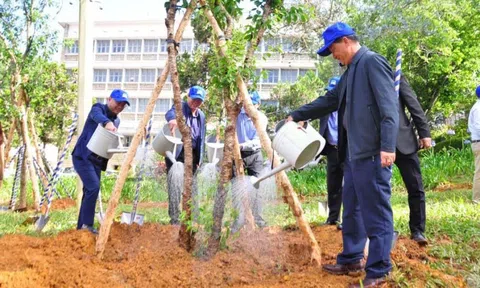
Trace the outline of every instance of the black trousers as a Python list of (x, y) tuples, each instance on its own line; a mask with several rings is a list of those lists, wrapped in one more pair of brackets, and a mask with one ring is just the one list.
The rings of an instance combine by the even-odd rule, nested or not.
[(329, 215), (326, 222), (334, 222), (339, 221), (340, 217), (340, 211), (342, 203), (342, 183), (344, 174), (342, 166), (339, 160), (337, 148), (331, 145), (327, 144), (326, 150), (327, 162), (327, 186)]
[(406, 155), (397, 150), (395, 163), (399, 169), (408, 193), (408, 200), (410, 213), (409, 224), (411, 234), (419, 232), (424, 233), (425, 231), (426, 214), (425, 201), (425, 194), (422, 179), (419, 160), (417, 152)]

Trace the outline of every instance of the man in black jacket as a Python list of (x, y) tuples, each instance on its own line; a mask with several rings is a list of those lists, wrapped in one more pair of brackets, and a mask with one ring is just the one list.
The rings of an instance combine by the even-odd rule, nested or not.
[[(431, 147), (431, 138), (427, 120), (415, 93), (405, 78), (402, 76), (400, 84), (399, 115), (399, 129), (396, 150), (396, 158), (395, 163), (399, 169), (408, 192), (408, 199), (410, 211), (410, 216), (409, 223), (411, 234), (411, 238), (421, 245), (426, 245), (427, 241), (424, 235), (425, 229), (426, 214), (425, 209), (425, 194), (423, 186), (419, 160), (417, 152), (419, 148), (423, 148), (427, 149)], [(409, 119), (405, 111), (405, 107), (409, 112), (414, 123)], [(420, 146), (414, 130), (414, 125), (418, 133), (420, 141)]]
[(336, 87), (326, 94), (292, 112), (287, 120), (300, 121), (317, 118), (338, 110), (338, 142), (339, 160), (344, 162), (344, 175), (342, 228), (343, 251), (337, 255), (337, 263), (324, 265), (323, 269), (332, 274), (345, 275), (355, 272), (361, 272), (364, 268), (362, 262), (366, 242), (369, 238), (369, 253), (365, 267), (366, 275), (363, 282), (350, 287), (376, 287), (386, 282), (385, 278), (392, 269), (390, 258), (393, 236), (393, 215), (390, 201), (391, 191), (390, 183), (391, 175), (391, 166), (395, 160), (399, 113), (398, 98), (395, 92), (392, 69), (384, 57), (361, 46), (353, 29), (345, 23), (338, 22), (327, 28), (323, 34), (324, 46), (317, 52), (321, 57), (332, 54), (333, 58), (348, 66)]
[[(338, 113), (339, 112), (335, 111), (325, 116), (320, 118), (320, 127), (319, 132), (326, 140), (326, 144), (321, 154), (326, 156), (327, 160), (327, 166), (326, 170), (327, 176), (327, 181), (328, 205), (329, 215), (324, 225), (338, 225), (337, 227), (340, 231), (343, 227), (339, 224), (340, 216), (340, 212), (342, 201), (342, 192), (343, 170), (341, 166), (341, 163), (338, 158), (338, 127), (337, 123)], [(328, 87), (325, 89), (328, 91), (332, 90), (337, 84), (341, 77), (332, 77), (329, 81)]]

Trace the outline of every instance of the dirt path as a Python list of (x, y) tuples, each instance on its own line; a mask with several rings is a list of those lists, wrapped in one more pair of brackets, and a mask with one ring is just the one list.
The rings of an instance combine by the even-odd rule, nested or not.
[[(10, 235), (0, 238), (0, 287), (181, 287), (243, 286), (258, 287), (345, 287), (364, 275), (356, 277), (328, 275), (310, 264), (308, 247), (299, 231), (286, 231), (273, 227), (249, 234), (244, 234), (229, 243), (229, 249), (221, 252), (213, 259), (209, 261), (200, 260), (187, 253), (177, 245), (178, 228), (156, 224), (147, 224), (141, 227), (115, 224), (106, 250), (104, 262), (94, 257), (95, 237), (86, 231), (68, 231), (51, 238), (37, 238), (20, 235)], [(425, 265), (425, 261), (436, 261), (427, 256), (426, 252), (409, 239), (400, 239), (392, 256), (396, 265), (410, 272), (405, 276), (410, 279), (418, 279), (416, 287), (423, 287), (428, 275), (437, 277), (456, 287), (464, 286), (463, 280), (444, 274)], [(314, 227), (314, 232), (322, 249), (324, 263), (334, 263), (336, 255), (341, 249), (341, 233), (332, 226)]]

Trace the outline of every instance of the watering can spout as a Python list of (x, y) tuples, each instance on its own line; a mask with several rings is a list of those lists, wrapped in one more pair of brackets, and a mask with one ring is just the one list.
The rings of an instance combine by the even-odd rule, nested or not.
[(286, 161), (280, 165), (276, 167), (272, 170), (263, 175), (259, 176), (259, 178), (255, 177), (251, 177), (250, 180), (253, 186), (257, 189), (259, 188), (259, 186), (260, 182), (284, 170), (292, 166), (291, 164)]
[(165, 153), (166, 155), (172, 163), (176, 163), (177, 162), (173, 154), (171, 153), (173, 152), (167, 151)]

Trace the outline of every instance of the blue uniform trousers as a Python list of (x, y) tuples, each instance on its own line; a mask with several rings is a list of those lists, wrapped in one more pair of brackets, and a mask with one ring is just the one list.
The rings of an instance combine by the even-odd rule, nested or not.
[(367, 278), (378, 278), (387, 275), (391, 269), (390, 254), (393, 235), (393, 215), (390, 202), (391, 190), (390, 184), (391, 172), (391, 167), (382, 168), (380, 155), (356, 160), (349, 160), (347, 155), (344, 166), (343, 211), (342, 233), (343, 241), (343, 252), (337, 256), (337, 264), (344, 264), (359, 262), (364, 256), (364, 248), (368, 236), (369, 239), (369, 253), (365, 269)]
[(95, 209), (97, 198), (99, 193), (100, 187), (101, 168), (95, 165), (89, 160), (85, 160), (82, 158), (73, 155), (73, 164), (76, 171), (80, 177), (82, 181), (83, 185), (83, 194), (82, 201), (79, 213), (77, 225), (77, 229), (81, 229), (84, 224), (89, 226), (93, 226), (94, 222)]

